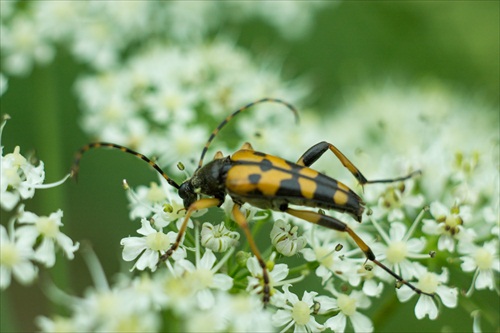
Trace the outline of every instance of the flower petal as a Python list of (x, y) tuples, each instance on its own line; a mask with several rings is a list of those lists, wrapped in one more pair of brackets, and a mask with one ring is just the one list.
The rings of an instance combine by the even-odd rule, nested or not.
[(326, 321), (324, 325), (328, 327), (334, 331), (335, 333), (340, 332), (338, 333), (342, 333), (345, 331), (346, 321), (346, 316), (341, 312), (339, 312), (336, 316), (332, 317)]
[(122, 239), (120, 243), (124, 247), (122, 252), (122, 256), (123, 260), (127, 261), (131, 261), (138, 257), (146, 248), (146, 242), (144, 238), (138, 237), (129, 237)]
[(355, 332), (373, 332), (374, 327), (372, 321), (366, 316), (365, 315), (358, 312), (355, 312), (354, 314), (349, 317), (352, 324)]
[(429, 319), (433, 320), (437, 318), (438, 312), (437, 306), (431, 298), (425, 295), (421, 295), (418, 300), (415, 309), (415, 314), (417, 318), (417, 319), (421, 319), (428, 315)]
[(438, 286), (436, 290), (436, 292), (439, 296), (444, 305), (449, 308), (455, 308), (457, 305), (458, 296), (458, 292), (456, 288), (452, 288), (445, 286)]

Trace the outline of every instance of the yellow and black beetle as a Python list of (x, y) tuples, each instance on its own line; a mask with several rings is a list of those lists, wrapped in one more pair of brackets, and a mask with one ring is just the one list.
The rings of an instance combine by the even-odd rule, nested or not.
[(79, 169), (79, 163), (83, 153), (93, 148), (105, 147), (118, 149), (141, 158), (158, 171), (169, 184), (177, 189), (187, 211), (176, 240), (166, 252), (161, 255), (161, 260), (166, 261), (179, 246), (185, 232), (189, 218), (194, 211), (222, 205), (227, 194), (235, 201), (232, 211), (234, 219), (245, 233), (252, 251), (256, 257), (263, 271), (263, 303), (269, 302), (271, 292), (266, 264), (259, 251), (252, 236), (246, 219), (241, 210), (241, 205), (247, 203), (259, 208), (280, 211), (313, 223), (348, 234), (365, 254), (366, 258), (393, 276), (400, 285), (404, 284), (419, 294), (434, 295), (424, 292), (405, 280), (378, 260), (368, 245), (345, 223), (333, 217), (315, 211), (294, 209), (289, 206), (294, 205), (333, 210), (347, 213), (360, 223), (365, 206), (362, 199), (346, 185), (309, 167), (329, 149), (362, 185), (376, 183), (386, 183), (406, 180), (418, 172), (414, 172), (406, 176), (392, 179), (368, 180), (361, 173), (334, 145), (323, 141), (311, 147), (294, 163), (278, 157), (255, 151), (250, 144), (246, 143), (231, 156), (225, 156), (220, 152), (216, 152), (215, 159), (203, 166), (203, 159), (211, 142), (221, 129), (237, 114), (259, 103), (272, 102), (283, 104), (298, 116), (296, 109), (290, 104), (279, 99), (265, 98), (248, 104), (237, 110), (224, 119), (211, 134), (203, 149), (197, 168), (191, 177), (179, 185), (164, 172), (157, 164), (147, 157), (126, 147), (111, 143), (100, 142), (88, 144), (80, 149), (76, 155), (72, 169), (72, 174), (75, 178)]

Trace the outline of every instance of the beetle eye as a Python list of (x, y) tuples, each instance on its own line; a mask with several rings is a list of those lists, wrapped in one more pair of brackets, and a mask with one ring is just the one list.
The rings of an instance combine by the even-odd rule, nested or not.
[(183, 182), (180, 186), (178, 191), (179, 195), (183, 201), (184, 208), (188, 208), (192, 203), (196, 201), (197, 197), (192, 188), (191, 189), (191, 184), (187, 182)]
[(187, 182), (185, 182), (181, 184), (178, 191), (179, 196), (183, 199), (186, 199), (189, 194), (190, 190), (189, 185)]

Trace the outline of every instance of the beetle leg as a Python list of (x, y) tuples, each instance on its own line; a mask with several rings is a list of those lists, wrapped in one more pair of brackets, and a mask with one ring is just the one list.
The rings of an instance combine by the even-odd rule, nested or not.
[(263, 287), (263, 301), (265, 306), (269, 302), (271, 289), (270, 288), (270, 281), (268, 272), (266, 264), (261, 255), (259, 250), (256, 245), (254, 239), (252, 235), (246, 219), (240, 209), (241, 205), (235, 203), (233, 207), (232, 212), (234, 219), (243, 230), (246, 236), (251, 249), (253, 253), (257, 259), (262, 269)]
[(220, 199), (214, 198), (203, 198), (196, 201), (189, 206), (186, 212), (186, 214), (175, 241), (171, 246), (165, 253), (160, 256), (160, 260), (158, 264), (170, 258), (173, 253), (179, 246), (185, 233), (188, 223), (190, 217), (193, 212), (199, 210), (212, 207), (217, 207), (220, 203)]
[(363, 252), (368, 259), (394, 277), (398, 282), (407, 286), (418, 294), (423, 294), (434, 297), (434, 294), (424, 292), (409, 282), (405, 280), (388, 267), (377, 260), (373, 252), (367, 244), (345, 223), (331, 216), (320, 214), (316, 212), (304, 210), (297, 210), (290, 208), (288, 208), (284, 211), (289, 214), (307, 221), (316, 224), (335, 230), (343, 232), (347, 232), (357, 245)]
[(366, 184), (381, 183), (388, 183), (400, 181), (403, 181), (421, 173), (420, 171), (415, 171), (405, 176), (401, 177), (386, 179), (371, 180), (367, 180), (364, 176), (354, 164), (339, 150), (332, 144), (324, 141), (323, 141), (316, 144), (310, 148), (301, 156), (297, 162), (297, 164), (308, 167), (320, 158), (326, 151), (326, 150), (330, 149), (340, 161), (359, 182), (362, 186)]

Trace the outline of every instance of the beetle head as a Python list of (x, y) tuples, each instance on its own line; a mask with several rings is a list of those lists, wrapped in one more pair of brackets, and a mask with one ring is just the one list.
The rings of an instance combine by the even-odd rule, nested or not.
[(187, 180), (180, 185), (178, 193), (179, 195), (183, 200), (183, 204), (185, 209), (188, 209), (190, 205), (196, 201), (198, 196), (195, 192), (190, 180)]

